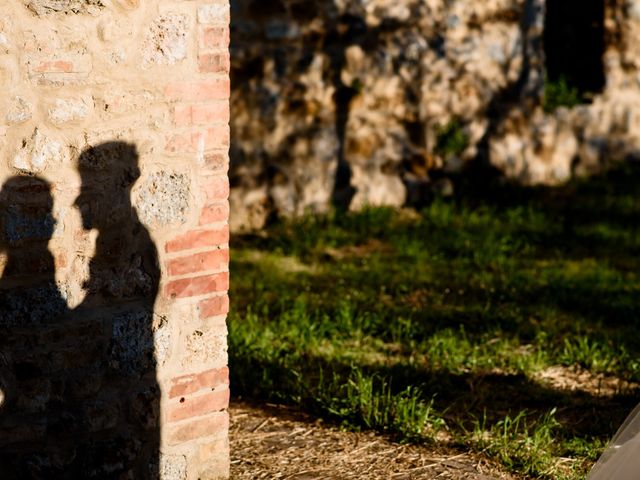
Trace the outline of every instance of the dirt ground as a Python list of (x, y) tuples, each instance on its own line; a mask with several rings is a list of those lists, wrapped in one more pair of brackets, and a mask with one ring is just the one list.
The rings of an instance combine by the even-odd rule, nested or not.
[(346, 432), (283, 407), (272, 405), (258, 406), (235, 401), (231, 409), (231, 478), (235, 480), (246, 479), (285, 479), (289, 480), (360, 479), (410, 480), (417, 479), (446, 479), (464, 480), (515, 479), (477, 455), (433, 447), (398, 444), (383, 436), (372, 433), (360, 433)]

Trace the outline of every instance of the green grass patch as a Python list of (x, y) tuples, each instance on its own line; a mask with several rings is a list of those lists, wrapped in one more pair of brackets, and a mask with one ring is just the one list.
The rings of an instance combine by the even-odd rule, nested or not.
[(469, 145), (469, 140), (468, 136), (465, 132), (460, 120), (455, 119), (444, 125), (436, 129), (436, 140), (435, 153), (445, 158), (452, 156), (460, 156)]
[(580, 92), (579, 89), (571, 85), (569, 81), (565, 78), (561, 78), (555, 81), (545, 80), (544, 99), (543, 106), (546, 113), (553, 113), (558, 107), (564, 107), (571, 108), (581, 104), (587, 103), (586, 100)]
[[(478, 450), (523, 477), (579, 479), (584, 475), (636, 401), (634, 382), (640, 382), (640, 338), (637, 334), (640, 321), (640, 173), (633, 165), (604, 176), (554, 189), (524, 189), (502, 184), (488, 184), (482, 192), (459, 183), (457, 200), (438, 200), (420, 212), (374, 209), (348, 214), (339, 212), (273, 224), (265, 233), (232, 238), (232, 303), (229, 348), (235, 394), (257, 400), (288, 403), (352, 429), (370, 429), (393, 435), (400, 441), (429, 442), (447, 440), (451, 445)], [(555, 383), (543, 379), (547, 369), (566, 377)], [(599, 388), (604, 380), (621, 388)]]
[(486, 422), (486, 416), (475, 424), (475, 428), (471, 437), (471, 446), (501, 460), (504, 465), (514, 471), (534, 476), (548, 476), (557, 475), (556, 440), (557, 431), (560, 426), (559, 422), (555, 419), (555, 409), (534, 420), (531, 419), (526, 411), (520, 411), (513, 416), (509, 415), (489, 427)]

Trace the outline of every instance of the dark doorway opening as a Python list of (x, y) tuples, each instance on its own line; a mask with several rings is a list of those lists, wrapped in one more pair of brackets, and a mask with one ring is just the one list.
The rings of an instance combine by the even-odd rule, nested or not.
[(606, 81), (605, 77), (603, 59), (605, 47), (605, 31), (604, 27), (605, 11), (605, 0), (547, 0), (544, 39), (546, 62), (547, 81), (551, 83), (564, 83), (570, 88), (576, 90), (583, 101), (589, 101), (594, 94), (602, 92)]

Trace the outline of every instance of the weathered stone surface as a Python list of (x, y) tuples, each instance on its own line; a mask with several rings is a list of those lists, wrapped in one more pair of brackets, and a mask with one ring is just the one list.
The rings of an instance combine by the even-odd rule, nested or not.
[(208, 362), (212, 365), (219, 367), (226, 365), (228, 361), (226, 342), (226, 336), (219, 331), (215, 330), (196, 330), (187, 337), (186, 346), (186, 354), (182, 362), (186, 367), (201, 364)]
[(153, 353), (153, 335), (148, 326), (151, 322), (152, 312), (135, 311), (131, 312), (120, 314), (113, 319), (112, 328), (112, 340), (110, 348), (110, 360), (112, 368), (129, 375), (138, 375), (149, 370), (150, 366), (155, 364)]
[(159, 480), (185, 480), (187, 477), (187, 466), (186, 457), (182, 455), (161, 455), (160, 460), (160, 471)]
[(75, 14), (80, 13), (86, 13), (95, 14), (105, 7), (103, 0), (26, 0), (25, 3), (31, 11), (40, 16), (55, 13)]
[(185, 59), (187, 55), (187, 43), (188, 19), (186, 15), (180, 14), (166, 14), (157, 18), (149, 28), (143, 46), (143, 66), (148, 67), (155, 64), (160, 65), (173, 65)]
[(15, 169), (30, 174), (37, 174), (43, 172), (52, 164), (64, 164), (69, 158), (69, 150), (58, 141), (44, 134), (37, 127), (30, 139), (25, 139), (14, 156), (11, 161), (11, 166)]
[(31, 119), (33, 114), (33, 106), (29, 101), (21, 97), (15, 96), (17, 97), (12, 98), (8, 107), (8, 110), (5, 116), (6, 120), (9, 124), (16, 124), (23, 123)]
[[(605, 22), (604, 89), (585, 105), (545, 113), (543, 107), (546, 70), (544, 50), (545, 0), (428, 0), (312, 0), (302, 8), (297, 0), (281, 0), (259, 8), (250, 0), (233, 0), (232, 105), (231, 200), (233, 229), (261, 227), (271, 215), (298, 215), (308, 211), (322, 212), (333, 204), (357, 209), (370, 204), (400, 205), (424, 201), (437, 186), (433, 179), (463, 171), (472, 159), (485, 159), (510, 178), (528, 184), (556, 184), (578, 174), (597, 172), (607, 165), (639, 154), (640, 122), (636, 119), (640, 84), (640, 56), (636, 47), (640, 39), (637, 1), (607, 5)], [(443, 143), (443, 131), (456, 136), (457, 143)]]
[(151, 173), (145, 180), (138, 193), (137, 206), (143, 221), (149, 225), (166, 226), (164, 225), (185, 223), (189, 211), (190, 183), (188, 176), (181, 173), (165, 171)]
[(51, 122), (56, 125), (62, 125), (66, 123), (77, 121), (81, 121), (85, 119), (92, 113), (93, 107), (93, 99), (89, 97), (79, 98), (57, 99), (48, 109), (48, 117)]
[(8, 53), (9, 51), (10, 43), (9, 39), (6, 34), (0, 31), (0, 53)]
[(67, 309), (67, 305), (58, 293), (58, 287), (54, 282), (39, 286), (26, 288), (18, 290), (4, 290), (0, 291), (0, 307), (4, 313), (0, 318), (0, 325), (6, 328), (19, 325), (30, 325), (36, 327), (45, 324), (50, 320), (56, 318)]

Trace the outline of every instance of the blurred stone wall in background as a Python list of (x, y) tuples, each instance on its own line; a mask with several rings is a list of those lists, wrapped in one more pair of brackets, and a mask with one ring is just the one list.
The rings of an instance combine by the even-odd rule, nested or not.
[[(333, 205), (356, 209), (366, 205), (420, 205), (435, 191), (450, 192), (449, 174), (462, 172), (473, 160), (496, 167), (508, 177), (526, 184), (557, 184), (577, 174), (596, 173), (607, 164), (635, 156), (640, 145), (640, 102), (637, 41), (640, 34), (640, 1), (621, 1), (495, 0), (232, 0), (232, 139), (231, 165), (232, 229), (259, 228), (272, 216), (289, 216), (326, 211)], [(545, 77), (558, 84), (563, 63), (579, 85), (596, 85), (595, 91), (579, 92), (582, 100), (557, 107), (545, 103)], [(545, 65), (545, 50), (560, 53), (548, 59), (556, 64)], [(596, 81), (580, 81), (584, 75)]]

